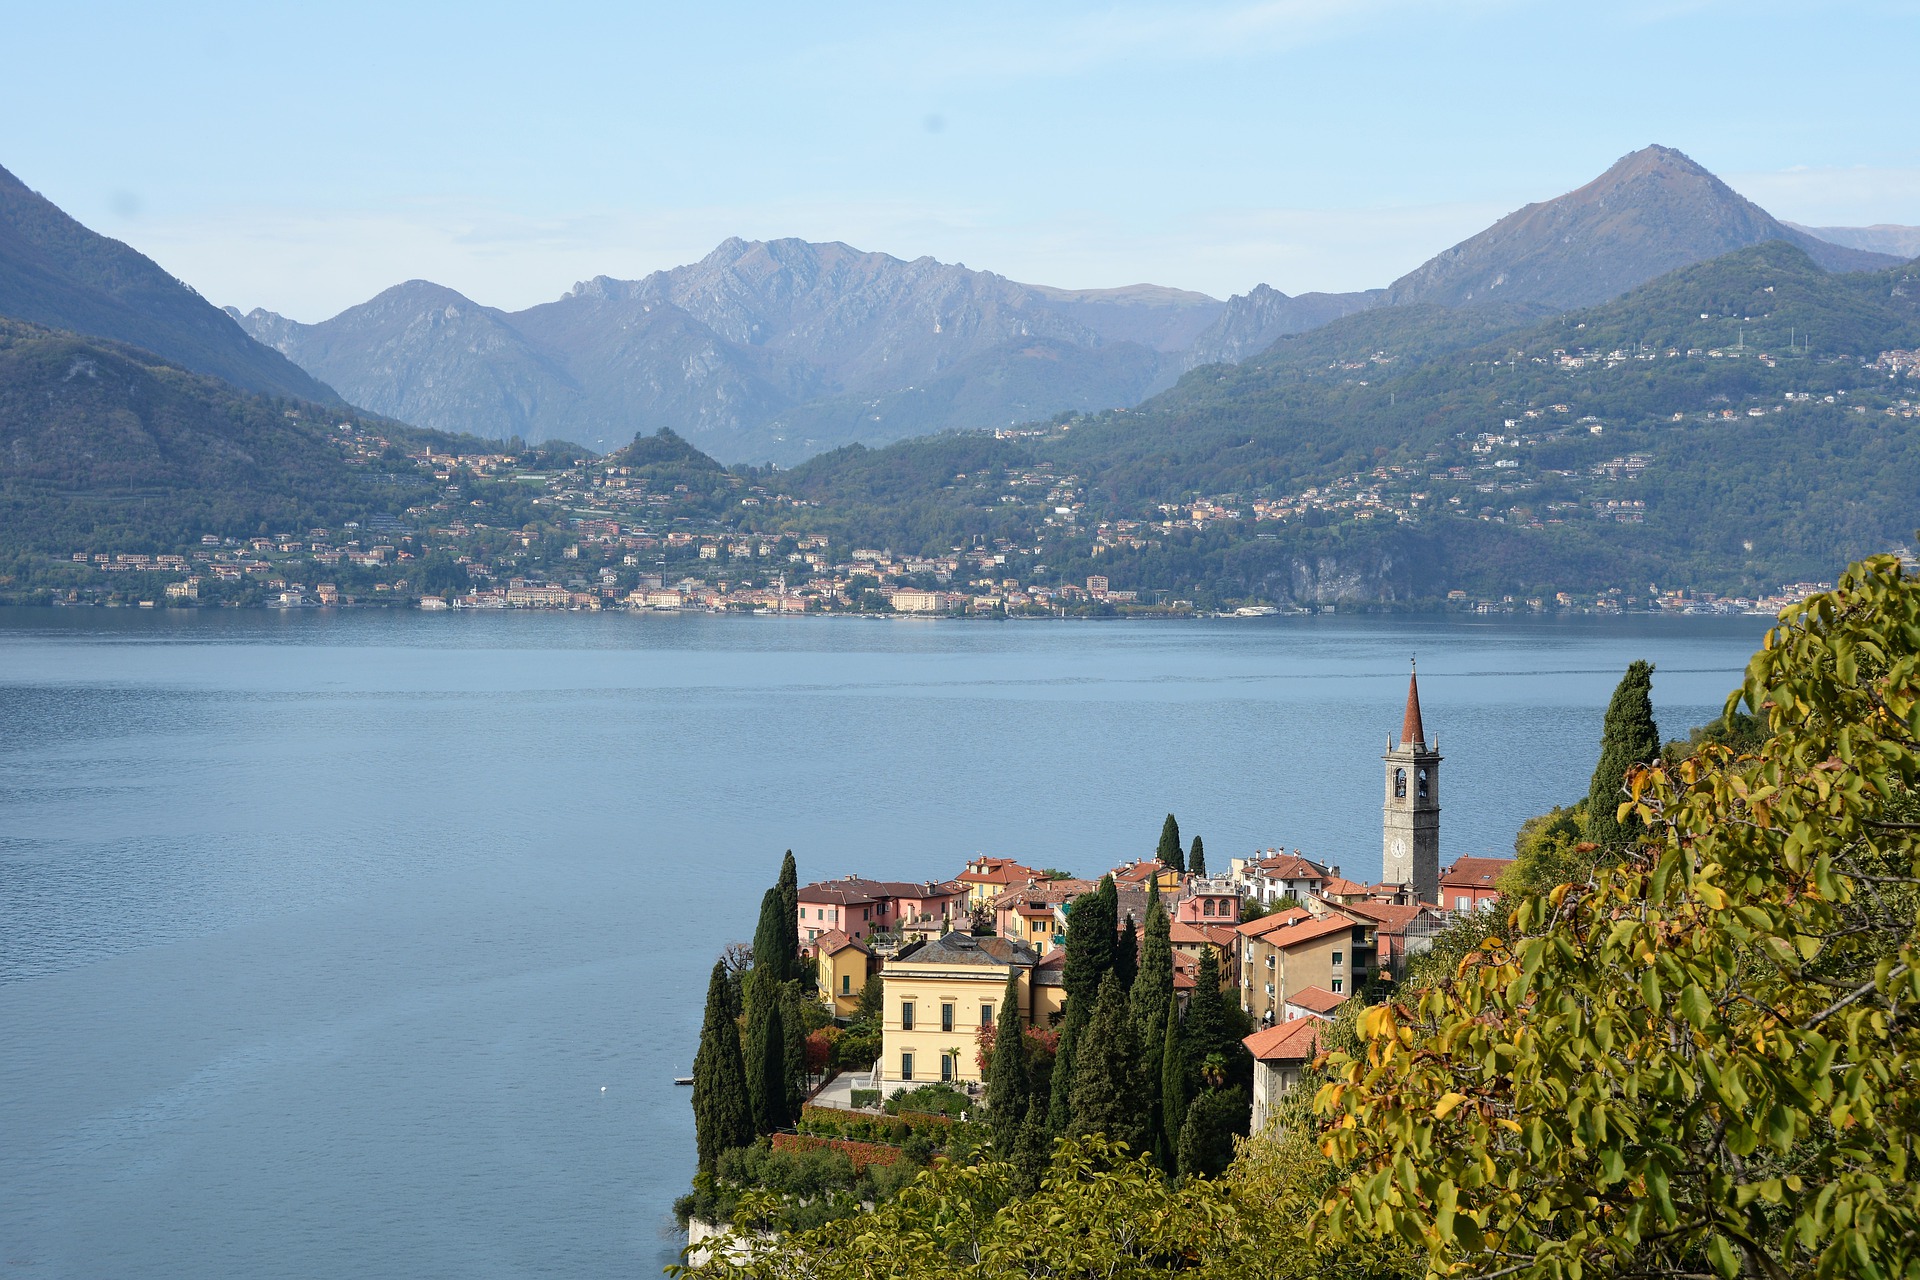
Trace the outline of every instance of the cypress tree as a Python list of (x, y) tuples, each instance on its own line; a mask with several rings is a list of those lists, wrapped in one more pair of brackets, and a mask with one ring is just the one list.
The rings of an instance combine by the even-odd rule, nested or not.
[(1056, 1050), (1051, 1079), (1047, 1111), (1047, 1123), (1050, 1134), (1056, 1136), (1065, 1133), (1071, 1117), (1070, 1096), (1075, 1070), (1075, 1060), (1082, 1029), (1088, 1021), (1090, 1001), (1082, 1000), (1077, 1003), (1069, 999)]
[(1201, 948), (1195, 979), (1195, 988), (1190, 998), (1183, 1032), (1190, 1071), (1197, 1071), (1209, 1056), (1226, 1053), (1225, 1041), (1229, 1034), (1217, 955), (1213, 948), (1209, 946)]
[(700, 1171), (711, 1173), (721, 1152), (751, 1144), (754, 1137), (753, 1118), (732, 995), (724, 965), (716, 962), (710, 980), (700, 1041), (694, 1065), (692, 1102), (696, 1124), (696, 1140)]
[(1139, 957), (1139, 941), (1134, 918), (1129, 915), (1117, 938), (1112, 972), (1119, 980), (1123, 993), (1130, 992), (1138, 971)]
[(1617, 845), (1639, 838), (1642, 825), (1630, 815), (1624, 824), (1615, 818), (1617, 806), (1625, 800), (1625, 777), (1630, 768), (1659, 758), (1662, 744), (1652, 710), (1651, 693), (1652, 665), (1640, 659), (1631, 664), (1613, 694), (1605, 716), (1601, 754), (1591, 781), (1587, 807), (1587, 837), (1602, 846)]
[(1193, 839), (1187, 862), (1187, 871), (1195, 876), (1204, 877), (1207, 873), (1202, 839), (1197, 833)]
[(754, 966), (748, 986), (748, 1005), (753, 1005), (753, 987), (764, 981), (770, 991), (793, 976), (796, 956), (786, 946), (792, 928), (797, 928), (797, 917), (786, 919), (786, 896), (778, 885), (767, 890), (763, 896), (753, 942)]
[(987, 1095), (990, 1125), (997, 1154), (1004, 1159), (1012, 1158), (1019, 1132), (1029, 1110), (1031, 1086), (1023, 1026), (1019, 1011), (1018, 970), (1009, 973), (997, 1014), (993, 1051), (988, 1066)]
[(1068, 911), (1066, 953), (1062, 977), (1069, 1011), (1075, 1003), (1090, 1004), (1097, 995), (1100, 979), (1113, 967), (1116, 944), (1117, 892), (1108, 876), (1096, 892), (1082, 895), (1074, 900)]
[(1137, 1072), (1138, 1051), (1126, 998), (1116, 973), (1103, 977), (1093, 1013), (1076, 1049), (1069, 1100), (1069, 1135), (1103, 1134), (1111, 1140), (1123, 1142), (1136, 1152), (1142, 1150), (1144, 1133)]
[(1156, 854), (1159, 861), (1177, 871), (1185, 871), (1185, 867), (1178, 824), (1173, 814), (1169, 813), (1165, 818)]
[(1141, 1076), (1146, 1093), (1149, 1130), (1158, 1153), (1162, 1131), (1161, 1082), (1167, 1012), (1173, 997), (1173, 955), (1170, 943), (1170, 921), (1157, 893), (1149, 897), (1138, 971), (1129, 995), (1130, 1009), (1141, 1054)]
[(786, 1039), (778, 994), (777, 990), (763, 992), (758, 1002), (759, 1024), (750, 1028), (750, 1038), (754, 1051), (753, 1060), (749, 1066), (748, 1079), (754, 1126), (758, 1133), (767, 1134), (782, 1128), (787, 1121)]
[(1051, 1159), (1053, 1137), (1047, 1122), (1047, 1100), (1036, 1096), (1029, 1100), (1013, 1146), (1011, 1158), (1014, 1168), (1013, 1181), (1016, 1194), (1029, 1197), (1038, 1191)]
[(785, 1097), (785, 1115), (790, 1119), (798, 1116), (805, 1094), (807, 1077), (806, 1046), (807, 1029), (803, 1009), (806, 997), (798, 980), (782, 984), (780, 1003), (784, 1053)]
[(789, 848), (784, 856), (778, 882), (783, 901), (784, 935), (782, 953), (787, 970), (785, 978), (796, 977), (800, 940), (799, 935), (797, 866), (792, 852)]
[(1170, 1173), (1175, 1172), (1178, 1137), (1188, 1109), (1187, 1077), (1189, 1069), (1185, 1041), (1176, 997), (1170, 994), (1165, 1012), (1161, 1059), (1160, 1102), (1161, 1129), (1155, 1136), (1156, 1153), (1162, 1168)]
[(1208, 1089), (1197, 1096), (1190, 1105), (1178, 1139), (1177, 1163), (1180, 1176), (1217, 1177), (1231, 1163), (1234, 1153), (1234, 1136), (1247, 1122), (1250, 1111), (1248, 1101), (1238, 1089)]

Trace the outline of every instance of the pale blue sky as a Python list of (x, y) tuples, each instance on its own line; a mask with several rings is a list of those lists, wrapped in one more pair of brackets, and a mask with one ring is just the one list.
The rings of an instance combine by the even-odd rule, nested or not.
[(1623, 153), (1655, 140), (1684, 150), (1781, 217), (1818, 224), (1920, 223), (1920, 142), (1913, 91), (1920, 3), (1779, 4), (1631, 0), (1606, 6), (1465, 0), (1437, 3), (1295, 0), (1181, 4), (704, 4), (119, 4), (11, 5), (0, 31), (0, 163), (91, 226), (136, 245), (214, 300), (317, 320), (407, 277), (427, 277), (509, 309), (548, 299), (594, 273), (630, 277), (700, 257), (725, 236), (836, 239), (905, 257), (927, 254), (1035, 282), (1091, 288), (1150, 280), (1225, 296), (1264, 281), (1289, 292), (1380, 285), (1509, 210), (1581, 184)]

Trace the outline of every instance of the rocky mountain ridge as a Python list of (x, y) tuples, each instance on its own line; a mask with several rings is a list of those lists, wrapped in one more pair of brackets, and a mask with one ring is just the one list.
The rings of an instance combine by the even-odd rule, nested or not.
[(1366, 309), (1420, 304), (1564, 309), (1598, 303), (1675, 269), (1771, 239), (1790, 242), (1828, 270), (1870, 270), (1898, 260), (1781, 223), (1679, 151), (1653, 145), (1626, 156), (1584, 187), (1519, 210), (1380, 290), (1290, 296), (1265, 284), (1227, 301), (1156, 285), (1082, 291), (1027, 284), (927, 257), (906, 260), (833, 242), (726, 240), (701, 261), (628, 281), (596, 276), (554, 301), (508, 314), (425, 282), (410, 282), (316, 325), (301, 325), (268, 312), (233, 313), (253, 335), (370, 409), (424, 426), (498, 437), (564, 438), (603, 448), (667, 425), (723, 460), (791, 463), (850, 442), (876, 444), (944, 429), (1015, 425), (1060, 413), (1132, 406), (1201, 364), (1250, 360), (1281, 340)]

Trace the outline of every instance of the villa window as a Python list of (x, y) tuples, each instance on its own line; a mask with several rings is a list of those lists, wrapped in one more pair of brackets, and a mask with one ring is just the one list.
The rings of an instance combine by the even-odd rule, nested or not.
[(941, 1028), (943, 1032), (950, 1032), (954, 1030), (955, 1018), (955, 1005), (951, 1003), (942, 1003), (941, 1008)]
[(987, 1002), (981, 1003), (980, 1024), (984, 1026), (993, 1024), (995, 1008), (994, 1004)]
[(1215, 914), (1215, 905), (1212, 899), (1205, 899), (1203, 902), (1203, 914), (1211, 916)]
[(901, 1030), (906, 1031), (913, 1031), (914, 1025), (915, 1005), (911, 1002), (904, 1002), (901, 1007)]
[(941, 1054), (941, 1078), (943, 1082), (951, 1083), (954, 1078), (954, 1056), (949, 1054)]
[(1343, 965), (1344, 959), (1344, 953), (1340, 951), (1334, 951), (1331, 958), (1331, 962), (1334, 967), (1339, 967)]
[(841, 994), (846, 995), (851, 994), (850, 988), (851, 982), (850, 974), (843, 974), (841, 978)]
[(1335, 977), (1331, 979), (1331, 989), (1333, 993), (1338, 994), (1342, 992), (1343, 988), (1343, 979), (1339, 977)]
[(903, 1051), (901, 1059), (901, 1079), (908, 1081), (913, 1080), (913, 1053)]

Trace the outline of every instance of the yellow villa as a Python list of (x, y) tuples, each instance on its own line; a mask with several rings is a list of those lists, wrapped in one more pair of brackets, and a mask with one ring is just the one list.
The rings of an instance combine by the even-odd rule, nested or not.
[[(1009, 974), (1015, 974), (1022, 1022), (1033, 1023), (1034, 970), (1040, 958), (1034, 949), (1016, 940), (955, 932), (907, 947), (886, 965), (883, 1049), (874, 1073), (880, 1088), (888, 1093), (936, 1080), (962, 1085), (982, 1079), (976, 1057), (980, 1027), (995, 1024)], [(1038, 1016), (1044, 1019), (1055, 1001), (1043, 996)]]
[(866, 947), (839, 930), (832, 930), (805, 945), (813, 950), (817, 963), (817, 976), (820, 999), (830, 1007), (837, 1018), (849, 1018), (853, 1015), (872, 968), (872, 958)]

